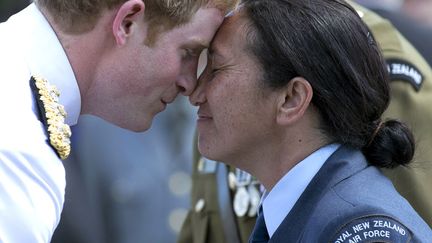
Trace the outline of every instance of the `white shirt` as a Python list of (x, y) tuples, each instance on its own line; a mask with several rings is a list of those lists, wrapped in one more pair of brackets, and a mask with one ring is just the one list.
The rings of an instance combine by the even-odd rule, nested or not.
[(79, 89), (73, 71), (64, 51), (55, 33), (36, 5), (32, 4), (24, 10), (10, 18), (7, 22), (0, 24), (0, 112), (1, 116), (0, 121), (0, 243), (40, 243), (50, 242), (53, 233), (59, 221), (64, 201), (65, 179), (65, 172), (61, 161), (55, 152), (48, 144), (45, 129), (38, 117), (35, 100), (31, 92), (29, 82), (31, 75), (41, 76), (57, 87), (61, 94), (59, 101), (64, 106), (68, 114), (66, 121), (70, 126), (76, 124), (81, 109)]
[(319, 149), (300, 162), (284, 175), (269, 192), (264, 193), (262, 201), (262, 204), (266, 226), (270, 237), (271, 237), (295, 204), (307, 186), (328, 158), (339, 148), (340, 144), (330, 144)]

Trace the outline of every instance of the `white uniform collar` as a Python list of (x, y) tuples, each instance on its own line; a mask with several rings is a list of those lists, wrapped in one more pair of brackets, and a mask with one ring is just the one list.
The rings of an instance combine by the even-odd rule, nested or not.
[(74, 125), (77, 123), (81, 108), (81, 100), (79, 88), (73, 71), (65, 52), (54, 31), (44, 16), (34, 3), (33, 3), (17, 14), (13, 16), (10, 20), (15, 28), (16, 40), (21, 42), (22, 53), (25, 58), (30, 70), (30, 75), (36, 75), (47, 79), (50, 84), (55, 85), (60, 92), (59, 102), (65, 107), (67, 113), (66, 122), (69, 125)]
[(288, 214), (310, 182), (328, 158), (339, 148), (340, 144), (330, 144), (319, 149), (300, 162), (284, 175), (268, 193), (264, 193), (262, 200), (262, 204), (266, 226), (270, 237), (271, 237)]

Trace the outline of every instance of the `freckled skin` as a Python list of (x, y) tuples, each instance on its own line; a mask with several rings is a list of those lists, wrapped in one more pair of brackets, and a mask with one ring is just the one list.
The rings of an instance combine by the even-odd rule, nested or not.
[(145, 46), (146, 34), (144, 21), (136, 23), (136, 27), (132, 28), (130, 36), (125, 44), (108, 52), (101, 60), (101, 67), (96, 76), (95, 81), (89, 89), (90, 96), (92, 106), (83, 108), (87, 114), (93, 114), (124, 128), (136, 131), (148, 130), (154, 116), (165, 108), (165, 104), (173, 101), (178, 94), (188, 95), (194, 90), (197, 80), (196, 76), (199, 54), (205, 47), (209, 45), (213, 37), (223, 20), (222, 12), (215, 8), (200, 8), (188, 23), (159, 34), (153, 46)]
[(261, 153), (273, 140), (275, 128), (273, 117), (275, 117), (274, 108), (275, 96), (273, 92), (263, 87), (260, 79), (262, 75), (261, 67), (250, 55), (245, 49), (245, 37), (242, 30), (243, 24), (236, 23), (246, 21), (236, 16), (227, 19), (219, 30), (213, 42), (211, 47), (207, 66), (200, 78), (198, 87), (191, 96), (191, 102), (200, 106), (198, 114), (204, 114), (212, 119), (198, 120), (198, 142), (200, 152), (206, 157), (223, 161), (227, 163), (232, 163), (239, 167), (243, 167), (242, 163), (246, 164), (249, 159), (261, 157)]

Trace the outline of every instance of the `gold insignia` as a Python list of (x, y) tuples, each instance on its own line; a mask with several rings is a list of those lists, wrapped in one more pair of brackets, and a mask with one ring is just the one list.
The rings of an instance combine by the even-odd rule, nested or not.
[(56, 87), (48, 83), (48, 81), (40, 77), (32, 76), (35, 85), (38, 93), (37, 98), (41, 101), (42, 105), (39, 104), (39, 108), (45, 121), (44, 122), (46, 126), (49, 136), (49, 140), (51, 145), (56, 151), (59, 156), (62, 160), (66, 159), (69, 155), (71, 150), (70, 141), (71, 131), (69, 126), (65, 122), (66, 112), (63, 105), (58, 103), (58, 98), (60, 94)]

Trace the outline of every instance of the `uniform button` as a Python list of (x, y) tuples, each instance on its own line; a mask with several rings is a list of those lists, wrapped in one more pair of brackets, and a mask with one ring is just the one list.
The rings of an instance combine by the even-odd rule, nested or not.
[(201, 199), (198, 200), (195, 206), (195, 212), (197, 212), (197, 213), (202, 211), (204, 209), (205, 205), (205, 200), (201, 198)]
[(365, 13), (359, 10), (357, 10), (357, 12), (361, 19), (362, 17), (363, 19), (364, 14)]

